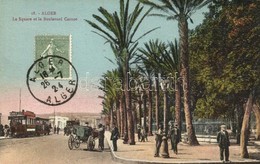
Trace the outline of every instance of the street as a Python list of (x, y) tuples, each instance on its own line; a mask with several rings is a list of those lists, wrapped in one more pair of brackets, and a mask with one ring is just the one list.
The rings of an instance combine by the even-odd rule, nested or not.
[(75, 163), (94, 164), (92, 163), (99, 164), (105, 163), (108, 164), (117, 164), (112, 159), (108, 145), (105, 140), (105, 150), (102, 152), (97, 151), (98, 140), (96, 140), (96, 146), (95, 151), (86, 151), (86, 143), (81, 144), (78, 149), (69, 150), (67, 142), (68, 142), (68, 136), (63, 136), (63, 133), (58, 135), (53, 134), (48, 136), (33, 137), (27, 138), (20, 138), (4, 139), (0, 140), (0, 163), (7, 164), (23, 164), (38, 163), (42, 164), (49, 163), (61, 164), (68, 163)]

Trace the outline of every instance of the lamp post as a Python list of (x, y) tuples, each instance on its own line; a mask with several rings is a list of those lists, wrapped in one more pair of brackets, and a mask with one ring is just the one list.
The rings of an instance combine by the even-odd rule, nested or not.
[(163, 139), (162, 145), (163, 149), (162, 153), (161, 154), (163, 158), (169, 158), (168, 143), (167, 138), (168, 128), (167, 124), (168, 120), (168, 90), (167, 92), (169, 85), (169, 81), (167, 78), (166, 80), (162, 80), (161, 85), (162, 91), (163, 89), (164, 97), (164, 135), (162, 139)]

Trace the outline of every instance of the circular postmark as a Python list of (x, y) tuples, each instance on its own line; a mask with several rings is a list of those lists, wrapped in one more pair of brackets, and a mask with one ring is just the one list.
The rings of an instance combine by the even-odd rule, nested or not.
[(39, 59), (35, 61), (29, 69), (27, 73), (27, 81), (26, 79), (27, 86), (32, 96), (38, 101), (47, 105), (54, 106), (60, 105), (65, 103), (69, 101), (75, 94), (77, 90), (78, 86), (78, 75), (76, 70), (69, 60), (60, 56), (47, 56)]

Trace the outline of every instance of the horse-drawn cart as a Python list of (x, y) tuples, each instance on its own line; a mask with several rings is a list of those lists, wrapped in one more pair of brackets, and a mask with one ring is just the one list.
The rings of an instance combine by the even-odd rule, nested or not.
[(95, 146), (95, 139), (99, 138), (98, 137), (98, 132), (91, 128), (92, 127), (86, 126), (75, 125), (74, 127), (73, 125), (73, 132), (70, 134), (68, 142), (68, 146), (71, 151), (74, 148), (79, 148), (81, 143), (87, 143), (87, 150), (93, 150)]

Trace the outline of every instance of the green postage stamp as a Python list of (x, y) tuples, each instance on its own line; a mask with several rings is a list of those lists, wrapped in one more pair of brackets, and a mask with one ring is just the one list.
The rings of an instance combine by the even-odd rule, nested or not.
[[(42, 78), (43, 75), (45, 79), (53, 79), (59, 77), (63, 79), (67, 79), (71, 78), (71, 66), (69, 65), (63, 65), (62, 60), (59, 60), (59, 58), (53, 58), (56, 56), (62, 57), (66, 59), (71, 62), (71, 35), (38, 35), (36, 36), (35, 37), (35, 60), (37, 60), (41, 58), (47, 58), (47, 60), (44, 60), (38, 64), (35, 68), (35, 76), (38, 80), (38, 78)], [(47, 67), (47, 71), (46, 74), (39, 74), (37, 73), (41, 67)], [(62, 75), (59, 73), (62, 72)], [(48, 75), (48, 77), (45, 76)]]

